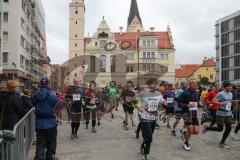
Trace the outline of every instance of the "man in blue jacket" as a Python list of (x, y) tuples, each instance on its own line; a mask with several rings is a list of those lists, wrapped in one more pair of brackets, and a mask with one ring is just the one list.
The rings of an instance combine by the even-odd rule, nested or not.
[(55, 95), (51, 93), (48, 87), (48, 83), (49, 81), (47, 77), (43, 77), (40, 81), (40, 87), (38, 91), (33, 95), (32, 100), (35, 107), (35, 111), (36, 119), (35, 124), (37, 140), (36, 147), (36, 151), (35, 160), (54, 160), (55, 158), (56, 149), (57, 141), (57, 123), (55, 111), (55, 107), (60, 101), (60, 99)]

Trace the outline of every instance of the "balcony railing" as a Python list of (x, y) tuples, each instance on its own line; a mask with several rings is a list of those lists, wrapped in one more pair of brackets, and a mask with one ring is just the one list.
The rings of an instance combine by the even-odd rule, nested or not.
[(140, 63), (156, 63), (157, 62), (157, 58), (140, 58)]

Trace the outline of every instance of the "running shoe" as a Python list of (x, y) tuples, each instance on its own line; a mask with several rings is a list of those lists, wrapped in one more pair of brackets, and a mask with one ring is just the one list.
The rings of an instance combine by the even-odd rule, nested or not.
[(144, 154), (144, 147), (142, 145), (140, 149), (141, 154), (145, 155)]
[(166, 123), (166, 118), (164, 116), (162, 119), (163, 123)]
[(156, 123), (155, 126), (156, 129), (160, 129), (160, 125)]
[(167, 129), (171, 129), (171, 127), (168, 123), (166, 127)]
[(143, 160), (150, 160), (149, 155), (145, 154), (143, 157)]
[(74, 137), (77, 139), (80, 137), (76, 134), (74, 134)]
[(75, 137), (73, 133), (70, 138), (73, 140)]
[(175, 130), (171, 130), (171, 134), (172, 136), (176, 136), (176, 131)]
[(185, 143), (183, 146), (183, 149), (186, 151), (191, 151), (191, 148), (189, 143)]
[(204, 125), (202, 130), (202, 134), (205, 134), (207, 131), (207, 125)]
[(137, 126), (133, 123), (135, 122), (132, 122), (132, 126), (134, 127)]
[(139, 132), (137, 132), (137, 129), (135, 132), (137, 140), (138, 138), (139, 140)]
[(240, 138), (236, 133), (232, 133), (231, 136), (234, 140), (240, 140)]
[(224, 143), (219, 143), (219, 147), (226, 149), (230, 149), (232, 148)]
[(95, 127), (92, 128), (92, 133), (97, 133), (97, 129), (96, 131)]

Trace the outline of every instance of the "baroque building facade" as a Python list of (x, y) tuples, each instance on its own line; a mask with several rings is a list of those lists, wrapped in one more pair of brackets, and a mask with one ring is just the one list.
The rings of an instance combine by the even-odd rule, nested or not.
[[(128, 20), (126, 31), (125, 32), (121, 26), (119, 32), (112, 32), (104, 17), (101, 22), (93, 36), (84, 38), (84, 51), (82, 55), (77, 55), (77, 57), (70, 59), (69, 64), (70, 75), (74, 75), (69, 79), (69, 77), (64, 81), (71, 81), (72, 83), (74, 77), (82, 79), (85, 82), (96, 81), (99, 86), (103, 87), (109, 84), (110, 81), (115, 81), (119, 84), (125, 84), (128, 80), (132, 80), (136, 84), (144, 84), (149, 77), (154, 77), (162, 81), (167, 81), (171, 83), (175, 83), (175, 50), (170, 27), (168, 26), (166, 31), (155, 31), (154, 27), (151, 27), (149, 31), (145, 31), (143, 27), (136, 0), (132, 0)], [(70, 51), (70, 55), (72, 55), (71, 50)]]

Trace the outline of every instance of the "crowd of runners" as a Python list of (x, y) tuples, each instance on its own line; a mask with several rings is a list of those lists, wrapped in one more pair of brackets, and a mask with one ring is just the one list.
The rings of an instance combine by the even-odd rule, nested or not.
[[(70, 137), (73, 141), (79, 138), (78, 132), (81, 125), (85, 125), (85, 129), (91, 129), (92, 133), (97, 134), (97, 126), (102, 125), (101, 120), (108, 117), (112, 120), (120, 120), (115, 118), (124, 110), (124, 115), (121, 119), (123, 129), (128, 130), (130, 125), (135, 129), (136, 138), (140, 140), (140, 133), (142, 136), (142, 143), (139, 147), (140, 151), (143, 155), (143, 160), (149, 160), (150, 149), (155, 129), (165, 126), (173, 137), (180, 136), (182, 140), (182, 148), (186, 151), (191, 151), (191, 137), (198, 134), (201, 128), (202, 134), (208, 134), (208, 132), (224, 132), (219, 142), (218, 146), (225, 149), (230, 149), (231, 147), (225, 143), (230, 134), (233, 140), (240, 140), (238, 133), (240, 129), (240, 102), (240, 89), (235, 85), (227, 81), (223, 82), (221, 87), (220, 83), (210, 86), (200, 86), (197, 81), (193, 79), (181, 82), (179, 87), (174, 87), (173, 84), (165, 83), (158, 83), (158, 79), (150, 78), (145, 85), (136, 87), (132, 81), (128, 81), (125, 85), (120, 85), (113, 81), (107, 86), (103, 88), (98, 88), (96, 83), (93, 80), (87, 87), (83, 85), (79, 79), (74, 79), (73, 85), (67, 87), (65, 91), (59, 92), (54, 92), (48, 88), (48, 78), (41, 78), (39, 88), (36, 84), (32, 86), (32, 96), (29, 90), (25, 90), (24, 94), (20, 94), (22, 101), (24, 101), (25, 94), (28, 94), (28, 105), (24, 105), (26, 110), (35, 107), (36, 119), (37, 144), (36, 153), (36, 160), (40, 157), (49, 157), (50, 160), (55, 158), (56, 148), (57, 125), (70, 122), (71, 129), (71, 133)], [(19, 90), (16, 82), (11, 82), (8, 84), (14, 84), (14, 89), (10, 92), (14, 94)], [(1, 97), (7, 93), (0, 91)], [(67, 119), (63, 118), (64, 112)], [(234, 131), (231, 130), (234, 125)]]

